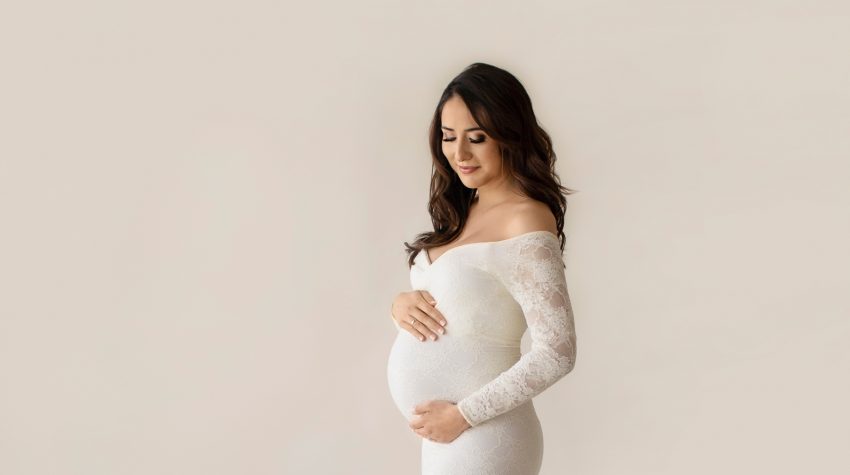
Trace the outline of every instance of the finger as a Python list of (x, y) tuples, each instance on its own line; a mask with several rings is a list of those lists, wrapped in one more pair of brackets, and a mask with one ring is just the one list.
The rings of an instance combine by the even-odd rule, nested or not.
[(416, 315), (416, 318), (412, 317), (410, 318), (414, 321), (410, 325), (422, 334), (427, 339), (436, 340), (437, 336), (426, 324), (421, 321), (423, 319), (428, 319), (427, 315), (423, 314), (417, 309), (414, 308), (410, 315)]
[(434, 324), (429, 315), (416, 307), (412, 307), (408, 312), (408, 318), (414, 321), (410, 325), (417, 330), (427, 338), (432, 340), (436, 340), (439, 334), (433, 330)]
[(416, 320), (410, 324), (429, 339), (436, 340), (439, 334), (437, 328), (439, 327), (429, 315), (417, 307), (412, 307), (409, 312), (410, 318)]
[(424, 428), (419, 428), (414, 430), (414, 432), (421, 436), (426, 438), (430, 438), (430, 432), (428, 429)]
[(447, 321), (446, 320), (442, 313), (433, 306), (424, 300), (417, 301), (416, 307), (421, 310), (425, 313), (437, 324), (441, 326), (446, 326), (443, 322)]
[(418, 416), (412, 419), (411, 419), (408, 425), (411, 429), (418, 429), (424, 427), (424, 419)]
[(432, 305), (436, 305), (436, 301), (429, 291), (425, 290), (420, 290), (419, 293), (420, 297), (421, 297), (425, 300)]
[[(440, 323), (442, 326), (446, 326), (446, 320), (442, 313), (435, 307), (436, 303), (430, 295), (429, 291), (420, 291), (420, 303), (428, 304), (425, 308), (427, 313), (436, 321)], [(422, 308), (421, 304), (416, 306)]]
[(409, 323), (403, 321), (398, 324), (419, 340), (424, 342), (426, 338), (423, 334), (419, 332), (416, 328)]
[(423, 402), (425, 403), (416, 404), (413, 409), (413, 413), (416, 414), (423, 414), (429, 412), (430, 408), (430, 403), (428, 402)]

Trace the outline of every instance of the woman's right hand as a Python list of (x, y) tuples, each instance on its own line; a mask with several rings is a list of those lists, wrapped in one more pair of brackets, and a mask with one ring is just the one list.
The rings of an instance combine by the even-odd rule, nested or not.
[(435, 307), (436, 301), (427, 290), (414, 290), (412, 291), (399, 293), (392, 304), (391, 311), (392, 317), (402, 329), (403, 328), (422, 341), (428, 338), (436, 341), (438, 333), (445, 334), (446, 319)]

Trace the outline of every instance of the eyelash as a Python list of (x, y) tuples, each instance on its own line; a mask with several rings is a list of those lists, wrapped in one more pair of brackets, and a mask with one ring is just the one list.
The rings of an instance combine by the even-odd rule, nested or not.
[[(485, 138), (483, 137), (479, 138), (481, 139), (475, 140), (470, 139), (470, 142), (476, 144), (481, 143), (485, 141)], [(455, 138), (447, 139), (444, 138), (443, 141), (446, 142), (451, 142), (455, 140)]]

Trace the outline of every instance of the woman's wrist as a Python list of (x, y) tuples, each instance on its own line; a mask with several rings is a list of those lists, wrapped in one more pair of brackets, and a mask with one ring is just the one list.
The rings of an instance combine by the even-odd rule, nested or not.
[(457, 417), (461, 420), (466, 429), (471, 428), (472, 426), (460, 410), (460, 409), (457, 403), (455, 403), (454, 406), (457, 413)]

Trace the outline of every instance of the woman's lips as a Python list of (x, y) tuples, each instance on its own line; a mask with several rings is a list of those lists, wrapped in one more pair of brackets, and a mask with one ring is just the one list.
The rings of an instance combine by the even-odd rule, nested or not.
[(459, 168), (462, 173), (467, 174), (468, 174), (472, 173), (480, 167), (466, 167), (460, 166)]

